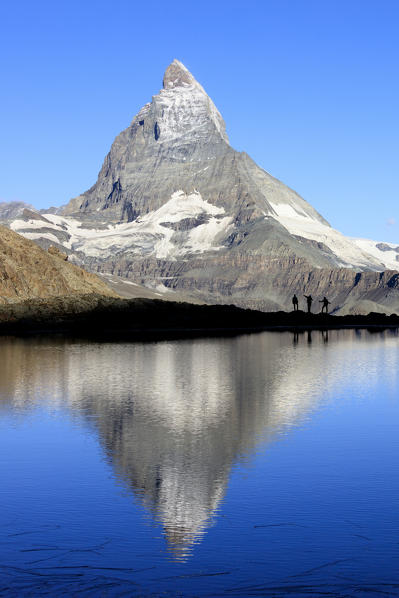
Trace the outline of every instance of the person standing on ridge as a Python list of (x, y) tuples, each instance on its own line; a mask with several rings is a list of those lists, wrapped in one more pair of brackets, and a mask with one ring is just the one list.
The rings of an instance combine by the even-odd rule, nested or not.
[(296, 295), (295, 293), (292, 299), (293, 307), (294, 311), (298, 311), (298, 299)]
[(326, 315), (328, 312), (328, 306), (330, 303), (325, 296), (324, 296), (323, 300), (319, 301), (319, 302), (323, 304), (322, 307), (321, 313), (323, 313), (325, 308)]
[(311, 308), (313, 300), (312, 296), (310, 295), (308, 296), (304, 295), (307, 301), (307, 309), (308, 313), (311, 313)]

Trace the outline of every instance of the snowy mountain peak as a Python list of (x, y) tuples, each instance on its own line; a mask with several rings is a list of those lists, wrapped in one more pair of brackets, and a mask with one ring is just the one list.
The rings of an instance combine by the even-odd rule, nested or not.
[(45, 248), (54, 244), (90, 269), (130, 277), (129, 283), (143, 285), (161, 292), (189, 294), (191, 298), (210, 303), (228, 303), (260, 309), (293, 308), (290, 299), (293, 293), (328, 296), (337, 308), (348, 302), (348, 309), (357, 309), (357, 297), (364, 299), (362, 310), (381, 310), (383, 305), (398, 311), (399, 275), (390, 273), (361, 277), (358, 270), (399, 270), (399, 246), (347, 238), (335, 229), (303, 198), (261, 168), (244, 152), (237, 152), (229, 145), (223, 118), (203, 88), (181, 62), (174, 60), (166, 70), (162, 88), (136, 115), (129, 126), (117, 136), (104, 162), (96, 183), (87, 191), (74, 199), (57, 214), (34, 215), (31, 211), (16, 212), (10, 226), (16, 231), (41, 243)]
[(163, 88), (168, 89), (176, 87), (181, 87), (187, 85), (193, 85), (197, 83), (195, 79), (185, 66), (178, 60), (174, 59), (172, 63), (168, 66), (165, 72), (163, 80)]
[[(203, 88), (183, 64), (176, 59), (166, 69), (163, 80), (163, 88), (158, 95), (153, 97), (152, 105), (156, 108), (155, 118), (158, 125), (160, 143), (166, 140), (169, 144), (172, 139), (184, 137), (192, 139), (197, 144), (198, 137), (207, 140), (207, 146), (218, 141), (212, 137), (216, 133), (218, 140), (228, 143), (224, 120), (211, 99)], [(139, 119), (142, 120), (141, 112)]]

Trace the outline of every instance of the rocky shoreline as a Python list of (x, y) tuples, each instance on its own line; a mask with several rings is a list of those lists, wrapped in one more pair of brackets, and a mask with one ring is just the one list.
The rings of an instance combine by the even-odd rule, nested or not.
[(172, 338), (187, 338), (199, 336), (222, 336), (270, 330), (279, 331), (321, 330), (344, 329), (352, 328), (376, 330), (399, 328), (399, 316), (376, 313), (365, 315), (353, 315), (339, 316), (327, 314), (309, 314), (302, 311), (292, 312), (263, 312), (239, 308), (232, 305), (198, 305), (151, 299), (121, 299), (96, 295), (78, 297), (62, 297), (45, 300), (32, 300), (0, 306), (0, 335), (60, 334), (77, 337), (89, 337), (99, 339), (125, 339), (138, 340)]

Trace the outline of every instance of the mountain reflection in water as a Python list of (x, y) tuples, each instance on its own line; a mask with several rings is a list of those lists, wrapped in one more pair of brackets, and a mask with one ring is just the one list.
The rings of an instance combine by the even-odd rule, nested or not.
[[(178, 342), (105, 344), (73, 342), (62, 340), (29, 340), (7, 339), (0, 343), (0, 410), (17, 409), (22, 412), (43, 402), (58, 408), (68, 408), (73, 418), (95, 428), (116, 476), (139, 497), (154, 518), (162, 522), (167, 543), (176, 559), (185, 559), (203, 536), (225, 494), (232, 466), (238, 461), (247, 459), (258, 445), (269, 441), (292, 425), (302, 423), (328, 390), (336, 389), (353, 371), (355, 358), (357, 376), (368, 385), (372, 384), (373, 368), (361, 360), (361, 345), (356, 342), (361, 333), (347, 332), (334, 334), (340, 341), (339, 353), (330, 349), (329, 337), (314, 331), (309, 348), (309, 335), (274, 334), (248, 335), (232, 339), (210, 339)], [(395, 368), (388, 368), (389, 375), (396, 378)]]

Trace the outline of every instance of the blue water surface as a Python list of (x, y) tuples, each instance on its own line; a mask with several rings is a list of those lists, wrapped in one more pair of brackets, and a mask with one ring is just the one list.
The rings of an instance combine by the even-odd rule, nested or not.
[(337, 331), (327, 333), (264, 333), (228, 338), (149, 343), (95, 343), (52, 338), (30, 339), (2, 338), (0, 344), (0, 596), (386, 596), (399, 596), (399, 338), (396, 332)]

